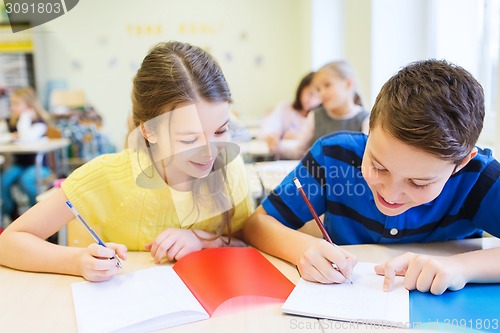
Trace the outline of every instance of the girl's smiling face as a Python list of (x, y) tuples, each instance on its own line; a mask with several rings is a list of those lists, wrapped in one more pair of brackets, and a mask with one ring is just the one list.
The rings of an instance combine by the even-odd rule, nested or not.
[(339, 76), (330, 69), (324, 69), (318, 71), (314, 76), (313, 83), (317, 90), (324, 108), (330, 111), (334, 111), (340, 108), (346, 104), (352, 99), (352, 81), (348, 79), (344, 79)]
[(228, 133), (230, 104), (226, 102), (213, 102), (200, 101), (195, 103), (179, 105), (175, 110), (163, 114), (156, 126), (157, 130), (152, 142), (157, 144), (153, 153), (155, 164), (160, 175), (165, 176), (170, 185), (184, 183), (196, 178), (204, 178), (211, 172), (215, 159), (222, 148), (229, 140), (229, 131)]
[[(390, 216), (398, 215), (413, 207), (427, 203), (435, 199), (441, 192), (447, 181), (454, 171), (458, 170), (468, 162), (468, 158), (457, 167), (451, 162), (440, 159), (435, 156), (421, 150), (416, 149), (395, 138), (382, 130), (380, 126), (376, 126), (370, 131), (362, 163), (362, 173), (373, 194), (377, 208), (384, 214)], [(477, 150), (475, 150), (470, 157), (474, 156)]]

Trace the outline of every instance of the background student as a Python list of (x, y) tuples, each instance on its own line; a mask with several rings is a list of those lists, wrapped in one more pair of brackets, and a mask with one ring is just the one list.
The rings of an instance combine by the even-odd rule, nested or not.
[[(45, 135), (47, 128), (51, 123), (50, 115), (42, 107), (38, 99), (34, 90), (30, 87), (22, 87), (16, 89), (11, 92), (10, 97), (11, 115), (7, 120), (8, 129), (12, 134), (12, 139), (27, 143), (33, 143), (40, 139)], [(19, 216), (17, 204), (14, 200), (12, 194), (12, 186), (15, 184), (19, 185), (19, 189), (28, 195), (28, 205), (33, 206), (36, 202), (37, 189), (35, 160), (36, 154), (14, 154), (8, 166), (2, 173), (2, 197), (3, 203), (2, 207), (3, 215), (9, 216), (11, 221), (15, 219)], [(42, 180), (46, 178), (51, 174), (51, 170), (46, 166), (42, 166), (41, 171)]]
[(361, 131), (367, 133), (368, 129), (368, 120), (369, 114), (363, 107), (354, 70), (350, 63), (344, 60), (339, 60), (327, 64), (322, 67), (314, 74), (313, 83), (319, 93), (322, 105), (308, 113), (306, 122), (296, 140), (283, 141), (274, 148), (273, 152), (280, 155), (281, 158), (294, 159), (300, 159), (317, 139), (322, 136), (333, 132), (345, 130), (348, 131)]
[[(252, 200), (248, 190), (242, 160), (231, 154), (231, 144), (227, 143), (231, 94), (221, 69), (212, 57), (200, 48), (179, 42), (157, 44), (144, 59), (133, 81), (132, 104), (132, 120), (135, 127), (128, 137), (128, 148), (118, 153), (99, 156), (73, 172), (62, 184), (61, 188), (22, 215), (0, 235), (0, 264), (22, 270), (59, 273), (82, 276), (89, 281), (108, 280), (117, 273), (116, 260), (109, 260), (116, 255), (125, 261), (127, 249), (137, 251), (148, 250), (156, 262), (178, 259), (201, 248), (245, 245), (235, 237), (252, 211)], [(65, 247), (49, 243), (44, 240), (73, 219), (73, 213), (65, 203), (69, 200), (107, 244), (105, 248), (94, 243), (85, 248)]]
[(293, 140), (298, 139), (299, 135), (306, 123), (306, 118), (309, 112), (320, 104), (320, 100), (318, 92), (312, 83), (314, 72), (311, 72), (302, 78), (297, 88), (293, 102), (285, 101), (278, 103), (271, 112), (264, 117), (260, 130), (259, 138), (266, 140), (271, 151), (274, 151), (281, 140)]
[[(371, 111), (369, 137), (361, 133), (346, 132), (323, 137), (317, 141), (293, 172), (267, 197), (248, 220), (244, 230), (245, 239), (259, 249), (296, 264), (304, 279), (326, 283), (340, 283), (350, 276), (357, 259), (346, 250), (296, 230), (311, 218), (311, 214), (293, 183), (293, 177), (298, 177), (318, 214), (325, 214), (324, 225), (335, 244), (430, 242), (480, 237), (483, 230), (500, 237), (500, 164), (493, 158), (490, 150), (474, 147), (483, 127), (484, 111), (484, 99), (482, 87), (465, 69), (443, 61), (429, 60), (411, 64), (399, 71), (382, 88)], [(499, 247), (445, 257), (421, 255), (409, 253), (377, 266), (377, 274), (385, 275), (384, 290), (391, 290), (395, 275), (404, 275), (405, 288), (441, 294), (447, 289), (459, 290), (468, 282), (500, 282)], [(338, 265), (340, 272), (333, 269), (331, 262)]]

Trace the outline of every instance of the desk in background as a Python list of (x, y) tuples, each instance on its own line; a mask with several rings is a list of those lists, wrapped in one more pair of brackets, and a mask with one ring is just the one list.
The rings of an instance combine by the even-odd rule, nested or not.
[(256, 162), (261, 161), (265, 161), (269, 160), (274, 159), (274, 155), (270, 151), (269, 147), (266, 141), (258, 139), (253, 139), (248, 141), (234, 142), (236, 144), (240, 147), (240, 151), (246, 163)]
[(55, 159), (57, 170), (61, 170), (61, 174), (68, 172), (67, 156), (67, 152), (65, 148), (69, 146), (70, 140), (66, 138), (59, 139), (50, 139), (28, 144), (8, 143), (4, 144), (0, 144), (0, 154), (35, 154), (36, 156), (35, 163), (37, 179), (37, 189), (38, 193), (41, 193), (42, 187), (42, 182), (41, 171), (43, 162), (43, 158), (46, 153), (60, 151), (62, 155), (60, 159)]
[(246, 169), (251, 193), (252, 191), (252, 196), (256, 201), (258, 203), (276, 187), (297, 165), (301, 161), (297, 160), (281, 160), (277, 161), (269, 161), (252, 163), (246, 164)]
[[(71, 292), (71, 283), (83, 281), (83, 278), (62, 275), (22, 272), (0, 266), (0, 329), (5, 332), (28, 333), (65, 333), (76, 332), (77, 328)], [(325, 322), (315, 319), (281, 314), (281, 303), (267, 302), (261, 305), (246, 306), (231, 300), (223, 304), (211, 319), (159, 331), (160, 332), (306, 332), (367, 332), (366, 328), (356, 329), (352, 326)], [(372, 262), (382, 262), (408, 251), (438, 255), (447, 255), (485, 248), (500, 246), (500, 240), (492, 237), (440, 243), (384, 245), (353, 245), (343, 247), (357, 256), (359, 261)], [(131, 252), (124, 264), (124, 273), (150, 267), (155, 265), (149, 253), (145, 252)], [(293, 266), (281, 260), (265, 255), (270, 261), (294, 283), (298, 282), (299, 274)], [(429, 330), (387, 328), (382, 326), (368, 328), (368, 331), (402, 333), (429, 333)]]

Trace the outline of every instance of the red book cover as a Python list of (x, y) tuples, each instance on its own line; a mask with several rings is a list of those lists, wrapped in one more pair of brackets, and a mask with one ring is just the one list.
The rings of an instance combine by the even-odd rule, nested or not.
[(206, 311), (211, 316), (219, 305), (232, 298), (240, 296), (260, 296), (286, 300), (295, 285), (289, 280), (255, 248), (246, 248), (228, 247), (222, 248), (205, 249), (188, 255), (175, 263), (174, 269)]

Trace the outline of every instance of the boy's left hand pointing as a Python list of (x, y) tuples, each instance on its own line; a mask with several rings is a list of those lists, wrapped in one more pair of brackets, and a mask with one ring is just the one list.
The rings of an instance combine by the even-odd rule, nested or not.
[(375, 270), (377, 274), (385, 276), (383, 288), (385, 292), (393, 289), (395, 276), (404, 276), (404, 285), (406, 289), (411, 290), (417, 289), (422, 292), (426, 292), (430, 291), (432, 294), (439, 295), (448, 289), (453, 290), (458, 290), (463, 288), (467, 282), (464, 276), (464, 268), (460, 261), (456, 258), (452, 256), (446, 257), (423, 255), (409, 252), (390, 260), (383, 264), (376, 265)]

